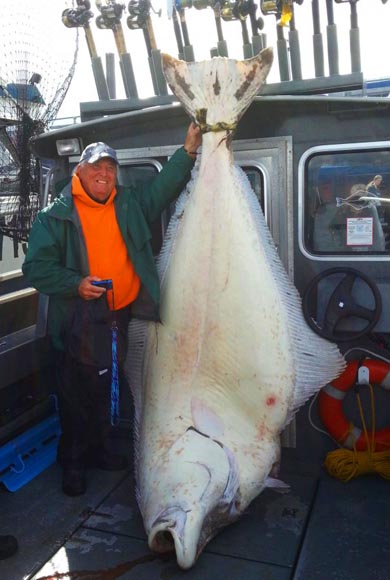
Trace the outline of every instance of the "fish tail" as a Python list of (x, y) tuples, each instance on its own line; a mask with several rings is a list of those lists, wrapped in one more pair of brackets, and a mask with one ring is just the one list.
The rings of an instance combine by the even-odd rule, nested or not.
[(203, 132), (234, 130), (238, 121), (246, 110), (264, 82), (273, 63), (273, 52), (271, 47), (264, 49), (254, 57), (246, 60), (236, 60), (223, 57), (216, 57), (208, 61), (194, 62), (189, 62), (178, 60), (167, 54), (162, 54), (163, 68), (166, 79), (172, 91), (181, 102), (190, 116)]

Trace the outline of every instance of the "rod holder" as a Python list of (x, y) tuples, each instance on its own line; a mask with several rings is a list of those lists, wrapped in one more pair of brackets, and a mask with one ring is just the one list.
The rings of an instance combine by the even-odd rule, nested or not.
[(350, 31), (350, 42), (351, 64), (351, 72), (361, 72), (360, 44), (360, 34), (358, 28), (352, 28)]
[(161, 52), (159, 49), (153, 49), (151, 53), (152, 58), (156, 77), (156, 83), (159, 96), (160, 95), (167, 95), (168, 93), (167, 82), (166, 84), (165, 78), (162, 67), (162, 63)]
[(127, 98), (138, 98), (138, 93), (132, 65), (131, 57), (129, 53), (124, 53), (120, 55), (120, 66), (124, 85)]
[(302, 78), (301, 60), (300, 53), (300, 48), (298, 31), (294, 29), (289, 31), (290, 56), (292, 77), (295, 80), (301, 80)]
[(287, 43), (283, 33), (283, 28), (277, 24), (277, 50), (279, 66), (280, 81), (287, 81), (291, 80), (290, 73), (288, 53), (287, 47)]
[(99, 100), (110, 100), (108, 88), (105, 76), (101, 59), (99, 56), (92, 56), (91, 59), (92, 68), (96, 86)]
[(116, 99), (116, 87), (115, 64), (115, 55), (112, 53), (106, 53), (106, 73), (107, 85), (110, 99)]
[(313, 49), (314, 59), (315, 77), (321, 77), (325, 76), (324, 65), (324, 56), (323, 41), (322, 34), (313, 34)]
[(328, 51), (329, 73), (331, 75), (339, 75), (339, 58), (338, 49), (337, 28), (336, 24), (329, 24), (327, 27), (327, 43)]
[(224, 57), (228, 57), (228, 49), (226, 40), (221, 40), (217, 42), (217, 48), (218, 56)]

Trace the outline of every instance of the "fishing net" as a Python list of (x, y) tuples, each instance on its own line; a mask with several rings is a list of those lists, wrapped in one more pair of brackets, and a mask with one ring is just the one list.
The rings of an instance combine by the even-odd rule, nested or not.
[(18, 243), (27, 241), (31, 226), (40, 207), (39, 191), (50, 164), (40, 164), (33, 156), (29, 146), (30, 139), (47, 130), (56, 117), (73, 77), (78, 54), (78, 30), (67, 31), (61, 21), (61, 5), (51, 0), (2, 0), (2, 16), (0, 20), (0, 36), (2, 40), (2, 57), (0, 63), (0, 245), (4, 235), (13, 239), (16, 252)]

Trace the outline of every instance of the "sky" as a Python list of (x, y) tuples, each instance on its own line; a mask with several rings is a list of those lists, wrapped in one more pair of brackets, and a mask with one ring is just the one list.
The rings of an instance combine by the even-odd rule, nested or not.
[[(64, 9), (72, 7), (75, 0), (0, 0), (2, 11), (2, 38), (8, 34), (5, 51), (15, 51), (11, 43), (17, 44), (20, 33), (30, 34), (30, 46), (36, 45), (38, 68), (52, 76), (57, 73), (60, 83), (65, 78), (71, 64), (76, 44), (76, 31), (62, 25), (61, 16)], [(390, 77), (389, 57), (390, 53), (390, 0), (385, 4), (380, 0), (356, 0), (360, 33), (362, 70), (365, 79)], [(84, 30), (79, 29), (79, 47), (75, 72), (64, 100), (57, 116), (61, 118), (79, 116), (79, 102), (97, 101), (98, 97)], [(142, 30), (130, 30), (127, 25), (128, 9), (128, 0), (116, 0), (125, 4), (122, 23), (127, 50), (131, 56), (139, 98), (150, 97), (154, 94), (147, 61), (147, 54)], [(194, 48), (196, 60), (210, 59), (210, 49), (217, 44), (217, 36), (213, 10), (209, 7), (203, 10), (185, 9), (190, 41)], [(299, 33), (303, 78), (315, 77), (312, 50), (312, 0), (304, 0), (301, 5), (294, 3), (296, 27)], [(351, 72), (349, 45), (350, 15), (350, 2), (333, 2), (334, 16), (338, 31), (339, 69), (341, 74)], [(176, 57), (178, 52), (172, 22), (168, 17), (166, 0), (152, 0), (153, 8), (157, 11), (161, 10), (161, 16), (151, 13), (158, 48)], [(100, 13), (93, 0), (90, 8), (95, 15), (90, 24), (97, 51), (105, 66), (105, 53), (114, 53), (116, 64), (117, 98), (125, 97), (114, 37), (111, 30), (99, 30), (95, 24), (95, 19)], [(228, 45), (229, 58), (243, 59), (241, 27), (238, 21), (222, 22), (223, 33)], [(276, 20), (274, 14), (263, 17), (268, 44), (276, 48)], [(320, 0), (321, 31), (323, 35), (325, 62), (325, 71), (327, 74), (326, 16), (326, 0)], [(10, 59), (3, 55), (0, 61), (0, 76), (12, 76), (12, 71), (7, 71), (7, 64)], [(278, 63), (276, 58), (267, 82), (279, 81)], [(40, 87), (44, 87), (45, 77), (44, 73)], [(259, 7), (256, 16), (262, 16)], [(287, 27), (284, 35), (288, 35)]]
[[(361, 45), (361, 62), (365, 79), (390, 77), (390, 36), (389, 32), (390, 16), (390, 1), (384, 5), (381, 0), (358, 0), (357, 5)], [(78, 61), (75, 74), (67, 95), (59, 114), (60, 117), (79, 115), (79, 103), (98, 100), (84, 31), (80, 30)], [(190, 40), (194, 48), (196, 61), (210, 58), (210, 48), (216, 45), (217, 37), (213, 11), (210, 7), (203, 10), (186, 9), (186, 16)], [(127, 50), (131, 55), (138, 93), (141, 98), (154, 95), (147, 62), (147, 55), (142, 30), (129, 30), (126, 23), (128, 14), (126, 5), (122, 22)], [(312, 1), (304, 0), (302, 4), (294, 4), (296, 27), (299, 33), (303, 78), (315, 77), (312, 53)], [(350, 2), (334, 3), (334, 16), (337, 27), (340, 63), (339, 67), (340, 73), (351, 73), (349, 45), (350, 15)], [(177, 49), (172, 20), (168, 19), (166, 3), (153, 0), (153, 8), (162, 11), (161, 17), (151, 14), (158, 48), (177, 57)], [(229, 57), (243, 59), (241, 27), (238, 21), (222, 23), (224, 36), (228, 43)], [(112, 30), (97, 30), (93, 19), (91, 25), (98, 53), (104, 64), (106, 52), (114, 53), (118, 61)], [(268, 44), (276, 46), (276, 19), (272, 14), (264, 17), (265, 27), (263, 31), (267, 33)], [(327, 60), (326, 32), (327, 18), (325, 0), (320, 0), (321, 14), (321, 29), (323, 36), (325, 60), (325, 71), (327, 72)], [(124, 98), (124, 93), (120, 72), (118, 67), (116, 73), (118, 98)], [(267, 82), (279, 81), (278, 65), (275, 61)], [(92, 10), (96, 16), (100, 13), (93, 4)], [(261, 16), (259, 8), (256, 15)], [(285, 28), (286, 38), (289, 30)]]

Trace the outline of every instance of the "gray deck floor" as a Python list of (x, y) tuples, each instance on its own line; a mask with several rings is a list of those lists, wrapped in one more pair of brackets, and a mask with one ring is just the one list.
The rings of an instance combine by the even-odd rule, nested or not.
[(188, 580), (358, 580), (390, 580), (390, 524), (387, 512), (390, 483), (377, 477), (362, 478), (345, 485), (322, 474), (319, 479), (309, 468), (304, 470), (294, 462), (293, 453), (283, 460), (281, 477), (292, 487), (290, 493), (282, 495), (268, 489), (256, 499), (241, 520), (223, 530), (209, 544), (191, 571), (180, 571), (173, 557), (159, 557), (149, 551), (140, 516), (134, 497), (134, 487), (131, 471), (112, 473), (90, 470), (87, 494), (80, 498), (68, 498), (60, 491), (61, 471), (58, 465), (52, 466), (20, 490), (13, 493), (2, 490), (0, 494), (1, 520), (1, 533), (13, 533), (18, 537), (20, 549), (17, 555), (0, 563), (0, 580), (163, 580), (184, 578)]

